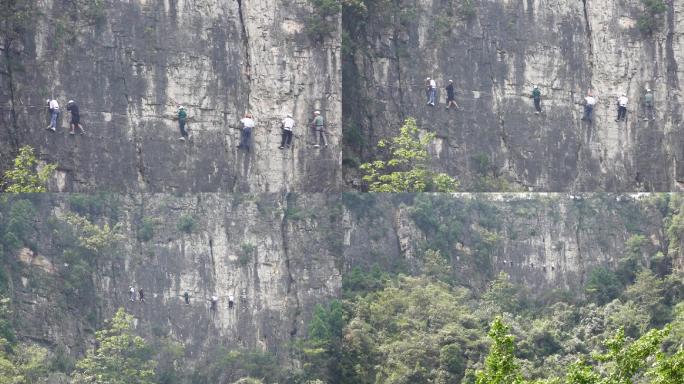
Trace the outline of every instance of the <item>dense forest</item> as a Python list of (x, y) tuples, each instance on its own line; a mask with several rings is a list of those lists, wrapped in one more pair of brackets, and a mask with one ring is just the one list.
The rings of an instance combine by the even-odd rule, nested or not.
[[(684, 200), (678, 195), (663, 194), (632, 198), (647, 210), (658, 210), (667, 240), (656, 248), (635, 223), (615, 266), (591, 268), (580, 290), (562, 288), (536, 291), (503, 272), (493, 275), (483, 287), (468, 285), (454, 273), (450, 241), (464, 235), (464, 217), (430, 214), (433, 209), (446, 210), (449, 204), (463, 208), (463, 215), (481, 214), (480, 221), (498, 222), (489, 205), (475, 202), (466, 205), (455, 197), (422, 195), (411, 201), (410, 212), (420, 225), (428, 226), (447, 217), (457, 217), (451, 222), (441, 222), (420, 245), (418, 269), (399, 263), (395, 266), (352, 267), (343, 273), (340, 297), (316, 306), (307, 322), (305, 335), (284, 346), (286, 359), (267, 350), (219, 345), (190, 357), (185, 340), (170, 333), (165, 324), (151, 324), (123, 307), (102, 321), (93, 313), (92, 345), (85, 345), (82, 353), (63, 345), (49, 345), (22, 333), (24, 320), (16, 314), (23, 303), (14, 301), (13, 258), (19, 248), (36, 246), (35, 222), (40, 205), (34, 197), (3, 198), (0, 220), (2, 250), (0, 332), (0, 383), (412, 383), (681, 383), (684, 378), (684, 279), (678, 266), (684, 237)], [(73, 268), (60, 277), (62, 291), (75, 301), (61, 303), (68, 312), (71, 305), (94, 305), (102, 298), (94, 297), (89, 275), (98, 269), (98, 255), (121, 252), (114, 244), (123, 240), (122, 220), (95, 221), (94, 217), (122, 217), (111, 200), (70, 196), (71, 212), (46, 221)], [(375, 197), (345, 196), (345, 208), (369, 210)], [(143, 221), (137, 232), (142, 239), (154, 237)], [(617, 199), (609, 195), (586, 202), (606, 204)], [(182, 232), (189, 225), (186, 218), (171, 224)], [(290, 218), (306, 214), (289, 206)], [(479, 248), (481, 258), (493, 248)], [(488, 262), (478, 268), (488, 269)]]

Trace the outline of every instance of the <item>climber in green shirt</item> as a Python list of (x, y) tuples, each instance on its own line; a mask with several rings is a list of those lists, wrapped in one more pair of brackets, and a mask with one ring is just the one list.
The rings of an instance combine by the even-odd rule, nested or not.
[(188, 136), (188, 134), (186, 130), (185, 129), (187, 114), (183, 105), (179, 106), (177, 114), (179, 122), (179, 126), (181, 134), (181, 136), (178, 140), (185, 141)]
[(311, 124), (313, 129), (315, 130), (315, 137), (316, 143), (314, 147), (318, 148), (321, 141), (326, 148), (328, 145), (325, 133), (325, 123), (324, 119), (321, 115), (320, 111), (314, 111), (314, 118)]
[(654, 113), (654, 96), (650, 88), (647, 88), (643, 99), (645, 110), (644, 121), (651, 120), (655, 120)]
[(542, 112), (541, 105), (541, 92), (538, 86), (534, 84), (534, 86), (531, 97), (533, 98), (534, 102), (534, 106), (536, 110), (535, 114), (538, 114)]

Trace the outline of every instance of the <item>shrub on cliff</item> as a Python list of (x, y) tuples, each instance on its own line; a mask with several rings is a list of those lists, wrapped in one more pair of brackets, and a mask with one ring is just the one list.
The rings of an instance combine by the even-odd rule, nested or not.
[(642, 33), (649, 34), (653, 33), (657, 29), (659, 20), (661, 14), (667, 11), (667, 6), (663, 0), (641, 0), (644, 6), (644, 12), (639, 18), (637, 22), (638, 27)]
[(444, 173), (436, 173), (430, 170), (430, 163), (427, 147), (435, 137), (434, 133), (426, 133), (421, 135), (414, 118), (408, 118), (400, 130), (400, 134), (388, 142), (381, 140), (377, 145), (379, 151), (389, 151), (389, 158), (385, 160), (377, 160), (362, 164), (360, 168), (366, 174), (363, 178), (371, 192), (452, 192), (456, 190), (457, 184), (456, 180)]
[(38, 167), (38, 162), (34, 154), (33, 148), (27, 145), (20, 148), (19, 153), (14, 160), (14, 167), (5, 172), (5, 184), (6, 182), (5, 192), (14, 193), (34, 193), (47, 192), (46, 184), (49, 178), (57, 168), (57, 164), (49, 164), (42, 167)]

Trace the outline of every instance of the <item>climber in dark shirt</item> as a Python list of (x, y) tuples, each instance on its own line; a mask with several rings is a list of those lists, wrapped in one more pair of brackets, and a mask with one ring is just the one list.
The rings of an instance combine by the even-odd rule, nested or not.
[(139, 291), (139, 300), (142, 304), (145, 300), (144, 299), (144, 293), (142, 288), (140, 288)]
[(75, 134), (75, 129), (78, 128), (81, 135), (85, 133), (80, 123), (80, 116), (78, 104), (71, 100), (67, 104), (67, 111), (71, 112), (70, 130), (70, 134), (73, 135)]
[(459, 107), (455, 101), (454, 88), (453, 84), (453, 80), (449, 80), (446, 88), (447, 94), (447, 104), (446, 109), (448, 109), (453, 105), (457, 110)]
[(186, 290), (183, 295), (184, 299), (186, 305), (189, 304), (189, 294)]
[(538, 114), (542, 112), (541, 105), (541, 92), (538, 86), (536, 85), (535, 84), (532, 93), (532, 97), (534, 102), (534, 106), (536, 110), (535, 114)]

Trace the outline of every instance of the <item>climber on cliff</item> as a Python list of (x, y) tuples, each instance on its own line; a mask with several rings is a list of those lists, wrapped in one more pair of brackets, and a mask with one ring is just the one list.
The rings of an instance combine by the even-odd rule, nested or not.
[(582, 119), (591, 122), (593, 122), (593, 109), (596, 103), (596, 99), (593, 95), (591, 91), (592, 90), (588, 90), (586, 98), (585, 96), (584, 113)]
[(314, 118), (311, 123), (311, 126), (314, 130), (315, 139), (315, 143), (314, 147), (316, 148), (320, 147), (321, 141), (326, 148), (328, 145), (325, 132), (325, 121), (321, 114), (317, 109), (314, 113)]
[(647, 88), (643, 98), (643, 101), (645, 109), (644, 121), (651, 120), (655, 120), (654, 109), (654, 96), (652, 90), (649, 88)]
[(181, 136), (178, 140), (184, 141), (188, 138), (188, 134), (185, 128), (186, 123), (187, 113), (184, 107), (185, 106), (180, 105), (178, 108), (177, 114)]
[(189, 305), (190, 304), (189, 300), (190, 296), (189, 298), (189, 294), (186, 290), (183, 295), (184, 300), (186, 305)]
[(132, 302), (135, 302), (136, 300), (136, 292), (134, 287), (132, 286), (130, 286), (129, 289), (130, 295), (130, 299), (128, 299)]
[(215, 296), (211, 296), (210, 304), (210, 308), (212, 311), (216, 311), (217, 309), (218, 299), (219, 298)]
[(242, 123), (242, 127), (240, 141), (238, 148), (244, 148), (248, 153), (250, 150), (250, 141), (252, 130), (255, 126), (255, 123), (252, 117), (251, 113), (246, 113), (244, 117), (239, 121)]
[(625, 93), (623, 93), (617, 98), (617, 102), (618, 114), (616, 120), (616, 122), (622, 121), (626, 121), (626, 116), (628, 99)]
[(234, 298), (233, 294), (230, 294), (228, 298), (228, 308), (231, 309), (233, 308), (234, 304)]
[(71, 111), (70, 132), (71, 135), (74, 135), (77, 127), (79, 129), (81, 136), (85, 133), (83, 128), (80, 124), (80, 117), (79, 108), (76, 102), (70, 99), (67, 104), (67, 111)]
[(428, 105), (430, 101), (430, 77), (427, 77), (425, 81), (425, 93), (426, 97), (427, 103)]
[(429, 77), (427, 78), (426, 79), (426, 89), (428, 98), (427, 103), (427, 105), (434, 106), (435, 106), (436, 90), (436, 81), (434, 80)]
[(47, 99), (48, 108), (51, 117), (50, 124), (46, 129), (54, 131), (56, 131), (57, 121), (57, 120), (59, 113), (59, 105), (56, 99)]
[(459, 107), (455, 100), (453, 81), (454, 80), (450, 80), (449, 79), (448, 84), (446, 87), (447, 95), (447, 104), (446, 109), (449, 109), (452, 105), (457, 109), (459, 109)]
[(287, 114), (285, 118), (281, 123), (281, 131), (282, 129), (281, 136), (282, 136), (281, 143), (279, 149), (284, 149), (286, 144), (288, 149), (290, 148), (293, 133), (293, 129), (295, 122), (291, 114)]
[(144, 301), (144, 292), (142, 288), (140, 288), (138, 292), (139, 294), (139, 299), (140, 303), (144, 303), (145, 299)]
[(539, 85), (534, 85), (533, 90), (531, 96), (533, 98), (535, 110), (536, 110), (535, 114), (539, 114), (542, 112), (541, 103), (541, 92), (538, 86)]

